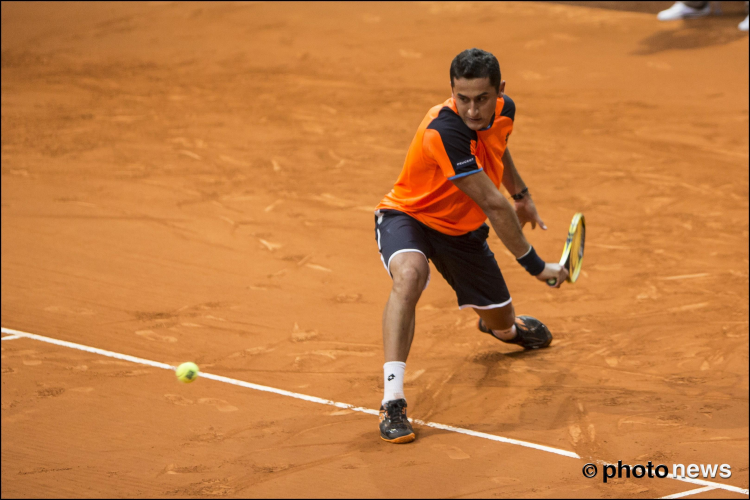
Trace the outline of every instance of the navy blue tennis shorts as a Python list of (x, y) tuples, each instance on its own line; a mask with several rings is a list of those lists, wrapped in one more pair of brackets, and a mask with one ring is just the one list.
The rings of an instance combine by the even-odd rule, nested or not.
[(449, 236), (429, 227), (405, 213), (394, 210), (377, 210), (375, 214), (376, 238), (383, 263), (390, 276), (389, 262), (395, 255), (405, 252), (420, 252), (428, 261), (432, 261), (436, 268), (456, 292), (459, 308), (489, 309), (505, 306), (511, 302), (510, 294), (496, 260), (486, 241), (489, 234), (489, 228), (486, 223), (475, 230), (460, 236)]

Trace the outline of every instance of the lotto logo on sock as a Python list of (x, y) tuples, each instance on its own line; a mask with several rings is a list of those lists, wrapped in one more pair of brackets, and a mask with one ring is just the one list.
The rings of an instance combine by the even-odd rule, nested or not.
[(392, 381), (395, 377), (395, 375), (394, 374), (390, 374), (388, 377), (388, 381)]

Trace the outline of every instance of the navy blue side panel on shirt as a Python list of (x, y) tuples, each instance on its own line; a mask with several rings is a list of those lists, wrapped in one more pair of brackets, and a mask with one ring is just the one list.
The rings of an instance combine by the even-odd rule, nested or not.
[(471, 151), (471, 141), (477, 141), (477, 133), (466, 126), (461, 118), (450, 108), (444, 107), (433, 121), (426, 128), (436, 130), (440, 135), (443, 145), (456, 174), (448, 179), (451, 180), (481, 171), (475, 157)]
[(514, 122), (516, 108), (513, 100), (506, 95), (503, 96), (504, 102), (503, 108), (501, 112), (501, 116), (508, 117)]

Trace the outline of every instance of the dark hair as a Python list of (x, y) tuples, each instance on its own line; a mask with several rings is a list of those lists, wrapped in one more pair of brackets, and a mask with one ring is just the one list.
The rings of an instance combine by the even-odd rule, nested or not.
[(498, 61), (494, 55), (481, 49), (473, 48), (465, 50), (457, 55), (453, 60), (450, 67), (450, 73), (451, 87), (453, 87), (455, 78), (473, 79), (489, 77), (490, 84), (498, 91), (501, 80), (501, 73)]

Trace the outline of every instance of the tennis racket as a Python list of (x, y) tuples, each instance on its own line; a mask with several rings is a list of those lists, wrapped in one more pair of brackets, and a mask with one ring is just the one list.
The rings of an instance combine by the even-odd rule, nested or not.
[[(569, 273), (566, 281), (573, 283), (577, 280), (581, 270), (584, 252), (585, 234), (585, 219), (583, 213), (576, 213), (573, 218), (571, 223), (562, 255), (561, 259), (559, 263), (567, 269)], [(546, 281), (549, 286), (555, 286), (557, 282), (557, 278), (551, 278)]]

